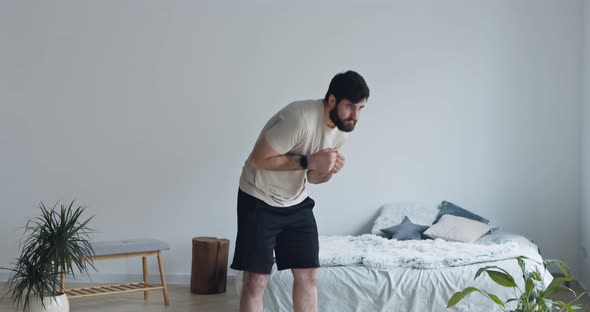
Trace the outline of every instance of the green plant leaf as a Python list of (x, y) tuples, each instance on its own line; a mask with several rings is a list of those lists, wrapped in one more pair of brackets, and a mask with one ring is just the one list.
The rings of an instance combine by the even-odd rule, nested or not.
[(584, 307), (584, 305), (578, 304), (574, 305), (570, 305), (570, 308), (574, 310), (582, 310)]
[(519, 266), (524, 273), (525, 270), (525, 263), (523, 258), (522, 257), (518, 257), (515, 259), (517, 259)]
[(573, 304), (582, 298), (585, 294), (590, 293), (590, 289), (587, 289), (579, 293), (575, 299), (568, 303), (572, 309), (577, 310), (579, 310), (583, 308), (583, 306), (578, 304), (574, 305)]
[(514, 301), (518, 301), (520, 299), (516, 298), (512, 298), (508, 300), (504, 303), (509, 303)]
[(455, 305), (463, 299), (464, 297), (473, 292), (480, 292), (480, 290), (476, 288), (472, 287), (468, 287), (461, 291), (454, 294), (453, 295), (448, 302), (448, 304), (447, 308), (451, 307)]
[(568, 281), (571, 281), (571, 276), (568, 278), (561, 277), (559, 278), (554, 278), (547, 288), (544, 292), (546, 296), (546, 297), (550, 297), (552, 295), (558, 290), (563, 290), (563, 287), (565, 287), (561, 284)]
[(530, 275), (531, 278), (537, 281), (542, 281), (542, 279), (541, 274), (537, 271), (533, 271), (535, 272), (531, 272)]
[(481, 291), (486, 294), (487, 294), (488, 297), (492, 299), (495, 303), (503, 308), (506, 306), (504, 304), (496, 295), (489, 293)]
[(569, 312), (574, 312), (574, 309), (564, 302), (560, 301), (554, 301), (554, 303), (560, 306), (565, 309)]
[(527, 274), (525, 262), (523, 258), (521, 257), (517, 257), (517, 259), (520, 269), (521, 267), (522, 276), (523, 280), (527, 280)]
[(506, 273), (504, 274), (510, 275), (507, 271), (497, 266), (486, 266), (479, 269), (478, 270), (475, 275), (474, 280), (485, 271), (487, 271), (491, 269), (496, 269), (501, 272)]
[(505, 287), (509, 287), (513, 288), (517, 286), (513, 278), (513, 277), (508, 274), (491, 270), (486, 270), (487, 273), (493, 281), (500, 285)]
[(534, 288), (534, 284), (532, 280), (530, 279), (526, 279), (525, 286), (525, 292), (528, 294), (532, 293), (531, 292)]
[(451, 307), (455, 305), (463, 299), (464, 297), (473, 292), (478, 292), (482, 294), (490, 299), (503, 308), (505, 307), (504, 303), (495, 295), (478, 289), (474, 287), (469, 287), (461, 291), (454, 294), (449, 301), (448, 304), (447, 308)]
[(562, 260), (547, 260), (547, 266), (554, 264), (560, 269), (561, 273), (563, 273), (565, 277), (571, 277), (571, 274), (570, 269), (566, 262)]

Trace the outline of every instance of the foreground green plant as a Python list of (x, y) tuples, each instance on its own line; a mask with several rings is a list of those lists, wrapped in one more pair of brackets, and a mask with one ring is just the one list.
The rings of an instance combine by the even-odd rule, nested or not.
[[(528, 312), (571, 311), (583, 309), (583, 305), (574, 305), (574, 303), (581, 299), (583, 295), (589, 292), (589, 290), (584, 290), (578, 294), (564, 284), (572, 280), (569, 267), (565, 261), (559, 260), (543, 260), (544, 271), (542, 274), (536, 269), (530, 272), (526, 270), (524, 259), (534, 260), (524, 257), (518, 257), (517, 260), (522, 272), (522, 276), (524, 283), (524, 289), (521, 289), (516, 283), (515, 279), (505, 270), (496, 266), (487, 266), (479, 269), (475, 275), (475, 279), (485, 272), (494, 282), (504, 287), (514, 288), (516, 297), (503, 301), (495, 295), (486, 291), (473, 287), (468, 287), (461, 291), (454, 294), (449, 300), (447, 308), (454, 306), (471, 293), (478, 292), (492, 301), (504, 311), (517, 312)], [(556, 265), (564, 276), (554, 278), (552, 282), (545, 288), (543, 276), (548, 272), (547, 268), (552, 265)], [(568, 303), (552, 299), (552, 295), (560, 291), (569, 291), (574, 295), (575, 299)], [(517, 307), (512, 310), (507, 310), (506, 304), (516, 301)]]
[(7, 283), (9, 290), (7, 294), (18, 307), (25, 311), (29, 305), (31, 299), (37, 298), (43, 302), (43, 297), (53, 297), (60, 294), (62, 272), (66, 275), (70, 274), (75, 278), (75, 270), (86, 274), (90, 267), (94, 268), (91, 258), (94, 254), (90, 241), (89, 234), (93, 231), (87, 226), (92, 217), (82, 221), (81, 216), (86, 207), (81, 206), (74, 208), (74, 200), (67, 206), (62, 204), (60, 210), (56, 209), (58, 202), (50, 210), (41, 202), (39, 206), (41, 215), (27, 222), (25, 228), (25, 238), (19, 245), (21, 251), (12, 268), (1, 268), (12, 272)]

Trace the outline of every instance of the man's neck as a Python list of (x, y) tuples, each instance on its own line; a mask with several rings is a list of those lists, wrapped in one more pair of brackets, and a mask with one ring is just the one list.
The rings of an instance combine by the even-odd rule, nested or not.
[(331, 120), (329, 114), (330, 113), (329, 108), (327, 101), (323, 100), (323, 107), (324, 115), (323, 113), (324, 121), (328, 127), (333, 129), (334, 128), (336, 127), (334, 123)]

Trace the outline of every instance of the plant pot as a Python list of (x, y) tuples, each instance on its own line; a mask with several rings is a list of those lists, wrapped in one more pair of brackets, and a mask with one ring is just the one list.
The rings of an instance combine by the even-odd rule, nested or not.
[(44, 297), (43, 299), (44, 307), (39, 299), (35, 298), (31, 298), (29, 305), (28, 312), (69, 312), (69, 302), (66, 294), (62, 294), (57, 296), (51, 297)]

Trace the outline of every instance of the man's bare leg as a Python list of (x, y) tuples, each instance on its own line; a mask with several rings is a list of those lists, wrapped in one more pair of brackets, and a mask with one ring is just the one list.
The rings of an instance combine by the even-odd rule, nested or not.
[(263, 312), (263, 303), (264, 293), (269, 280), (270, 274), (262, 274), (250, 272), (244, 272), (244, 281), (240, 301), (240, 312)]
[(318, 274), (318, 268), (312, 268), (308, 269), (291, 269), (294, 277), (293, 294), (293, 304), (295, 312), (317, 312), (318, 310), (317, 288)]

